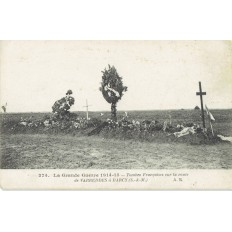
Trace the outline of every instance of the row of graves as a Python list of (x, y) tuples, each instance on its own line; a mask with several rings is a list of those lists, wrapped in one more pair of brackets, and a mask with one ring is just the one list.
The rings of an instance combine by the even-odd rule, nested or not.
[[(136, 120), (129, 117), (127, 113), (118, 120), (112, 118), (105, 120), (98, 118), (89, 118), (87, 113), (87, 117), (79, 117), (78, 114), (70, 112), (70, 108), (75, 103), (75, 99), (72, 96), (72, 91), (68, 89), (66, 96), (55, 102), (52, 108), (52, 114), (46, 115), (41, 119), (36, 120), (32, 117), (26, 118), (21, 118), (20, 121), (13, 123), (7, 120), (2, 123), (3, 131), (11, 133), (35, 133), (64, 134), (87, 136), (99, 136), (110, 139), (114, 138), (126, 140), (130, 139), (135, 140), (155, 142), (183, 142), (193, 144), (213, 144), (227, 140), (220, 136), (215, 136), (211, 123), (211, 130), (206, 130), (204, 120), (203, 122), (203, 126), (193, 123), (180, 123), (175, 125), (172, 121), (171, 117), (167, 120), (162, 121), (154, 120)], [(216, 120), (206, 107), (206, 112), (210, 121)], [(200, 86), (200, 92), (198, 93), (202, 97), (199, 93), (202, 93)]]

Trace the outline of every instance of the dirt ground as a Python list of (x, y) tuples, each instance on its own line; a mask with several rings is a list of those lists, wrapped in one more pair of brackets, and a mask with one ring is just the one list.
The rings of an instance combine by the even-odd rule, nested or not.
[(70, 135), (54, 135), (36, 134), (32, 135), (26, 134), (18, 134), (14, 135), (1, 135), (1, 168), (4, 169), (91, 169), (223, 169), (232, 169), (232, 157), (231, 148), (232, 144), (228, 143), (212, 145), (193, 145), (178, 143), (157, 143), (141, 142), (129, 140), (125, 141), (121, 140), (105, 139), (101, 137), (94, 136), (90, 137), (74, 137)]

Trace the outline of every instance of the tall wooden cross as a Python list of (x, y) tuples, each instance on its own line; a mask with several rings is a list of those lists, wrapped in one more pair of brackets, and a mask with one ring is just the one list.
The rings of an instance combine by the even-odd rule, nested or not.
[(205, 128), (205, 121), (204, 114), (203, 101), (203, 97), (201, 96), (206, 95), (206, 92), (202, 92), (201, 82), (199, 82), (199, 92), (196, 92), (196, 95), (200, 95), (201, 107), (201, 111), (203, 124), (203, 128)]
[(86, 98), (86, 105), (82, 107), (85, 107), (86, 109), (86, 117), (88, 121), (89, 119), (89, 113), (88, 112), (89, 106), (90, 106), (92, 105), (88, 105), (88, 102)]

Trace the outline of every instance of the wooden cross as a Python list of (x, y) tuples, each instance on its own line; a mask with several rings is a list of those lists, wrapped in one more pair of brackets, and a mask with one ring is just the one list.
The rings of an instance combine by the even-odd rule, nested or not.
[(203, 101), (203, 97), (201, 96), (206, 95), (206, 92), (202, 92), (201, 82), (199, 82), (199, 92), (195, 92), (197, 93), (195, 94), (199, 96), (200, 95), (201, 106), (201, 110), (203, 125), (204, 130), (205, 128), (205, 121), (204, 114)]
[(88, 105), (88, 102), (86, 98), (86, 105), (82, 107), (85, 107), (86, 109), (86, 117), (88, 121), (89, 119), (88, 110), (89, 106), (90, 106), (92, 105)]

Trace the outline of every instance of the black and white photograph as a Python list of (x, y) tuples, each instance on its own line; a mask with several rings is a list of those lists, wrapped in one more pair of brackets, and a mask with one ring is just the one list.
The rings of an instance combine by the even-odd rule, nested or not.
[(90, 0), (30, 1), (2, 0), (0, 4), (0, 203), (1, 232), (17, 231), (70, 231), (112, 231), (158, 231), (162, 232), (231, 231), (230, 219), (232, 180), (231, 138), (232, 134), (232, 57), (231, 4), (229, 0), (214, 1), (154, 0), (136, 1)]
[[(92, 172), (104, 170), (104, 174), (90, 174), (82, 175), (83, 178), (97, 178), (97, 182), (139, 182), (146, 182), (148, 177), (160, 176), (157, 174), (146, 174), (128, 173), (127, 170), (151, 171), (176, 170), (232, 170), (231, 146), (232, 140), (232, 41), (141, 41), (109, 41), (1, 41), (1, 141), (1, 171), (30, 169), (61, 170), (83, 170)], [(171, 177), (175, 181), (182, 181), (182, 178)], [(40, 177), (48, 177), (48, 173), (41, 173)], [(66, 177), (80, 177), (71, 174)], [(120, 175), (122, 169), (126, 174)]]

